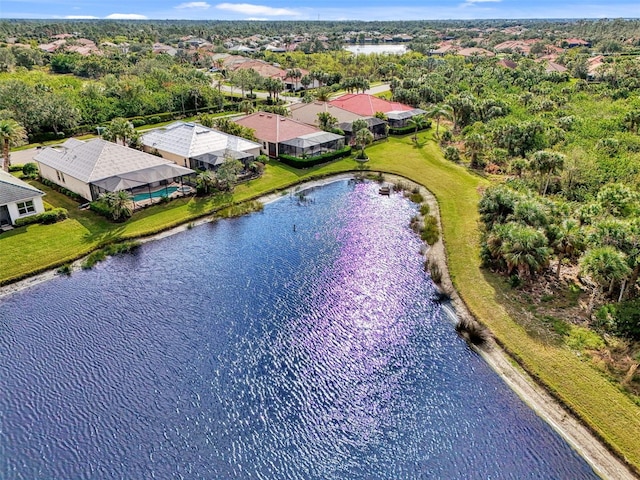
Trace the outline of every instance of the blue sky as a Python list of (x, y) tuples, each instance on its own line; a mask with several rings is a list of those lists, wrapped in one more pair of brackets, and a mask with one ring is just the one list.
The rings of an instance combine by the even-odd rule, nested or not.
[(59, 18), (166, 19), (274, 20), (404, 20), (510, 18), (601, 18), (640, 17), (640, 0), (549, 0), (369, 0), (358, 2), (348, 2), (337, 0), (298, 0), (294, 2), (285, 0), (245, 2), (205, 0), (37, 0), (0, 0), (0, 18)]

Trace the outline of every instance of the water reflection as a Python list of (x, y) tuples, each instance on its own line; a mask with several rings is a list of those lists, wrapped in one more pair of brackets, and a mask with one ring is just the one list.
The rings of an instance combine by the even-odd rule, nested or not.
[(266, 207), (263, 213), (195, 228), (176, 236), (146, 245), (135, 255), (112, 258), (92, 271), (75, 273), (6, 298), (0, 306), (3, 333), (0, 337), (1, 477), (9, 479), (100, 478), (278, 478), (290, 479), (397, 478), (543, 478), (566, 479), (597, 478), (585, 463), (528, 409), (458, 337), (432, 300), (434, 289), (422, 267), (419, 241), (407, 226), (417, 208), (398, 195), (379, 197), (376, 185), (341, 182), (307, 192), (307, 203), (290, 196)]

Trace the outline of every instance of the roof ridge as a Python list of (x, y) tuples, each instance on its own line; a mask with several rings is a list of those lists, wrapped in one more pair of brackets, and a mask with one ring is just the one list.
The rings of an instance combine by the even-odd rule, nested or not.
[[(94, 171), (95, 171), (98, 164), (99, 163), (104, 152), (109, 143), (113, 143), (102, 139), (96, 139), (97, 142), (102, 142), (102, 145), (91, 170), (89, 173), (87, 183), (94, 179), (93, 178)], [(91, 142), (83, 144), (89, 146), (90, 146)], [(114, 142), (113, 145), (118, 145)], [(75, 147), (73, 150), (75, 151)]]

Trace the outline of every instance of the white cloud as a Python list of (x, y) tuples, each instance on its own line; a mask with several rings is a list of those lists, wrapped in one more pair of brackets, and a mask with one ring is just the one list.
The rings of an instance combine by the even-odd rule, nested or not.
[(146, 16), (138, 14), (126, 14), (114, 13), (104, 17), (107, 19), (128, 20), (146, 20), (147, 18)]
[(236, 3), (223, 3), (216, 5), (216, 9), (229, 11), (246, 15), (257, 16), (262, 15), (270, 17), (277, 16), (298, 16), (301, 14), (294, 10), (283, 8), (277, 8), (261, 5), (242, 3), (234, 4)]
[(88, 15), (69, 15), (64, 17), (66, 19), (98, 19), (99, 17)]
[(197, 1), (195, 2), (191, 2), (183, 3), (175, 7), (177, 9), (206, 9), (210, 8), (211, 5), (203, 1)]
[(502, 1), (503, 0), (467, 0), (459, 6), (463, 7), (474, 6), (474, 5), (482, 3), (498, 3)]

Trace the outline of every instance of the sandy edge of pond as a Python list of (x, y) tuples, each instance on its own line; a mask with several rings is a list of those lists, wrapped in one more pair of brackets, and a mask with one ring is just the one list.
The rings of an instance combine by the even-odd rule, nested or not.
[[(586, 460), (598, 475), (605, 479), (626, 480), (638, 479), (619, 458), (613, 454), (576, 418), (572, 415), (554, 398), (521, 369), (514, 365), (513, 361), (500, 346), (491, 340), (488, 348), (474, 349), (523, 401), (551, 426), (560, 435)], [(425, 257), (439, 266), (442, 273), (442, 288), (449, 294), (457, 316), (473, 319), (472, 315), (454, 288), (449, 275), (445, 248), (441, 237), (437, 242), (426, 251)], [(268, 194), (258, 199), (263, 203), (269, 203), (295, 192), (332, 183), (337, 181), (354, 178), (354, 174), (348, 173), (306, 182), (290, 187), (280, 192)], [(49, 280), (58, 276), (54, 269), (0, 288), (0, 298)], [(384, 181), (392, 183), (403, 183), (411, 188), (418, 188), (430, 207), (431, 213), (437, 217), (441, 232), (439, 208), (435, 196), (424, 187), (402, 177), (385, 174)], [(216, 217), (212, 215), (139, 240), (143, 243), (167, 237), (195, 226), (211, 222)], [(81, 269), (82, 258), (71, 265), (73, 270)]]

